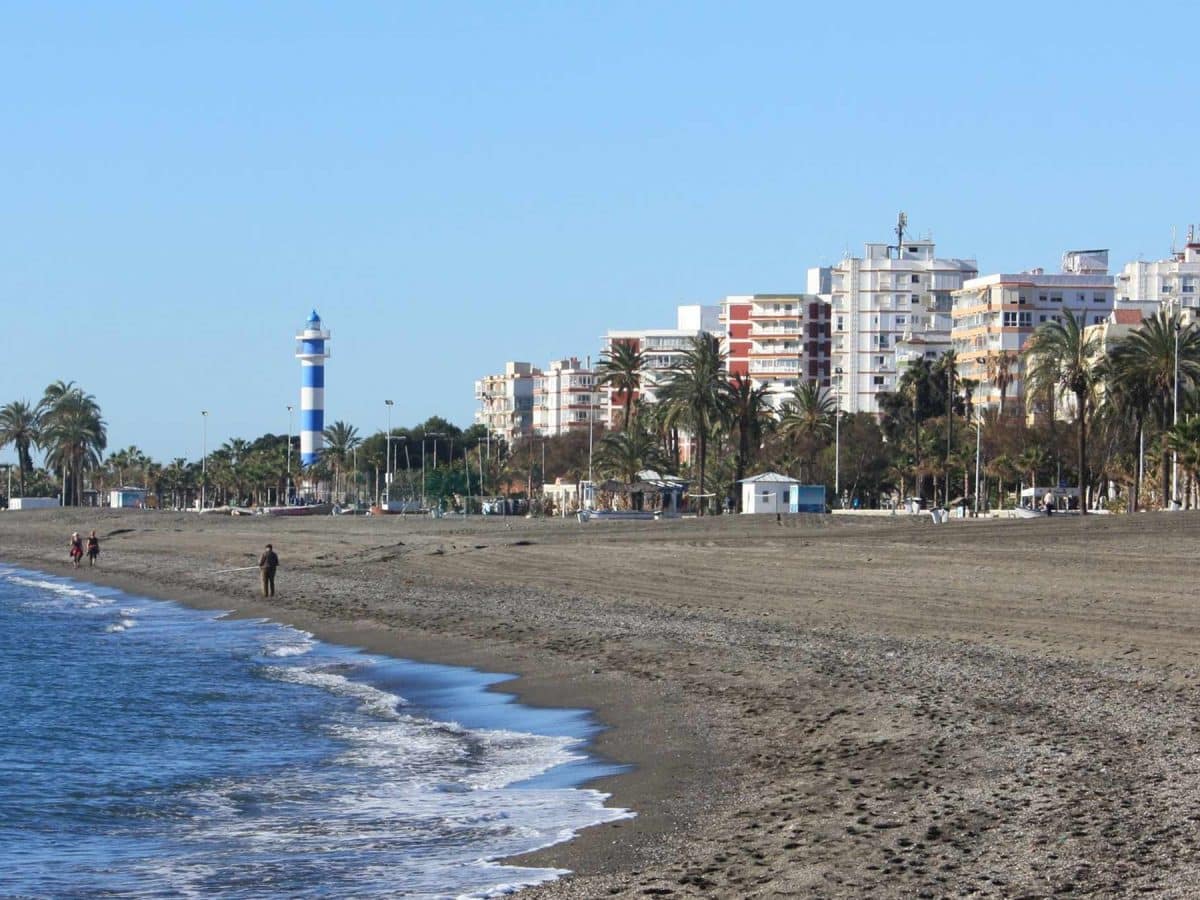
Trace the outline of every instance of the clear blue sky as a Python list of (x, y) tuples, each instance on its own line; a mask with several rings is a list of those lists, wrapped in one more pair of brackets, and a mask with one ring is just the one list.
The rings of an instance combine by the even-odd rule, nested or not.
[(805, 269), (887, 238), (901, 208), (917, 233), (931, 230), (943, 255), (976, 256), (983, 272), (1056, 265), (1064, 248), (1111, 247), (1114, 264), (1168, 253), (1172, 226), (1199, 220), (1196, 38), (1200, 17), (1192, 4), (1013, 4), (591, 3), (289, 3), (5, 3), (1, 12), (3, 217), (0, 221), (0, 299), (5, 316), (0, 401), (37, 397), (48, 381), (73, 378), (100, 400), (114, 450), (134, 442), (158, 458), (200, 455), (201, 408), (210, 409), (209, 444), (284, 429), (301, 381), (291, 336), (314, 305), (335, 334), (327, 376), (327, 420), (347, 419), (365, 432), (383, 427), (385, 398), (395, 399), (394, 424), (410, 424), (435, 413), (470, 424), (474, 378), (511, 360), (594, 354), (605, 329), (670, 325), (677, 302), (713, 302), (727, 293), (803, 290)]

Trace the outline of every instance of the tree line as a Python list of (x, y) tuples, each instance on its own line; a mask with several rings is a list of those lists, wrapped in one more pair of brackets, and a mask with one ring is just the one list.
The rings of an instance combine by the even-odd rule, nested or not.
[[(613, 389), (623, 405), (621, 431), (603, 437), (599, 458), (604, 472), (631, 480), (638, 470), (650, 468), (690, 475), (699, 495), (729, 498), (740, 508), (739, 482), (751, 470), (775, 470), (804, 481), (843, 489), (834, 503), (855, 500), (868, 507), (911, 495), (936, 504), (976, 503), (984, 509), (1012, 504), (1019, 487), (1077, 486), (1083, 511), (1104, 504), (1115, 510), (1196, 504), (1200, 490), (1200, 328), (1174, 311), (1148, 318), (1123, 338), (1104, 347), (1102, 334), (1069, 316), (1040, 326), (1019, 354), (988, 359), (988, 380), (1000, 389), (1000, 408), (976, 408), (978, 381), (961, 376), (955, 351), (909, 364), (893, 391), (879, 394), (880, 415), (839, 413), (832, 390), (801, 380), (781, 403), (774, 405), (766, 390), (741, 374), (728, 375), (720, 342), (710, 334), (696, 337), (678, 364), (664, 372), (654, 387), (655, 403), (638, 401), (649, 376), (645, 358), (632, 343), (617, 343), (601, 359), (598, 382)], [(1007, 393), (1021, 369), (1024, 365), (1023, 395), (1016, 409), (1006, 408)], [(679, 429), (693, 436), (690, 464), (679, 464)]]
[[(476, 424), (463, 430), (437, 415), (420, 424), (362, 436), (355, 426), (339, 420), (325, 429), (325, 447), (318, 464), (300, 472), (298, 436), (270, 434), (251, 440), (232, 438), (200, 460), (155, 461), (134, 446), (106, 454), (106, 426), (96, 399), (72, 382), (54, 382), (36, 402), (14, 401), (0, 408), (0, 446), (13, 445), (17, 456), (15, 479), (23, 496), (60, 495), (67, 504), (83, 502), (85, 482), (93, 489), (140, 485), (162, 506), (188, 507), (204, 485), (211, 503), (241, 505), (287, 502), (300, 482), (324, 484), (331, 499), (354, 502), (381, 498), (462, 504), (470, 497), (539, 495), (541, 485), (558, 477), (572, 483), (592, 475), (632, 483), (644, 469), (686, 477), (699, 512), (720, 510), (726, 499), (740, 509), (739, 481), (756, 472), (774, 470), (843, 494), (833, 500), (872, 507), (912, 495), (942, 505), (977, 502), (982, 509), (1010, 505), (1019, 487), (1078, 486), (1084, 509), (1102, 504), (1126, 510), (1195, 504), (1200, 490), (1200, 327), (1164, 311), (1105, 348), (1099, 333), (1068, 317), (1039, 327), (1022, 352), (1024, 375), (1021, 402), (1009, 405), (1006, 394), (1018, 371), (1016, 357), (989, 360), (989, 381), (1000, 388), (1000, 408), (976, 408), (977, 381), (960, 376), (956, 354), (914, 361), (902, 374), (894, 391), (879, 395), (880, 414), (838, 413), (832, 390), (804, 379), (779, 403), (742, 373), (730, 375), (720, 339), (707, 333), (693, 338), (675, 366), (654, 374), (634, 344), (617, 341), (599, 362), (597, 387), (611, 389), (621, 406), (614, 428), (547, 438), (523, 436), (510, 445)], [(43, 466), (35, 466), (34, 450), (43, 453)]]

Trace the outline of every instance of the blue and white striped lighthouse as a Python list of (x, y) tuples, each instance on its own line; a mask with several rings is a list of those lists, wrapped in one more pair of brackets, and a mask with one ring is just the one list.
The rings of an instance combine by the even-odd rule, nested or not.
[(327, 345), (331, 334), (323, 328), (320, 316), (313, 309), (301, 333), (295, 336), (299, 346), (295, 355), (302, 363), (302, 381), (300, 401), (301, 416), (300, 429), (300, 449), (301, 465), (307, 466), (317, 463), (323, 448), (324, 412), (324, 362), (329, 356)]

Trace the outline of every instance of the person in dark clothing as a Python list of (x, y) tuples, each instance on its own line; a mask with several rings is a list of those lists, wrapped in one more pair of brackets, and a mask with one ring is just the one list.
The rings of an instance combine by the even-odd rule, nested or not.
[(264, 552), (260, 557), (258, 564), (260, 570), (263, 597), (275, 596), (275, 574), (280, 561), (271, 544), (267, 544)]
[(86, 554), (89, 560), (89, 565), (94, 566), (99, 554), (100, 550), (99, 542), (95, 530), (93, 530), (88, 538), (87, 543)]

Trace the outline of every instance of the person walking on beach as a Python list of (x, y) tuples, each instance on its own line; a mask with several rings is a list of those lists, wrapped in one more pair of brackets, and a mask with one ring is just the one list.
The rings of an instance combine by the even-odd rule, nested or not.
[(267, 544), (263, 553), (260, 557), (258, 564), (261, 576), (262, 593), (264, 597), (273, 597), (275, 593), (275, 575), (279, 560), (271, 544)]
[(73, 567), (78, 568), (84, 551), (82, 541), (78, 532), (73, 532), (71, 540), (69, 553), (72, 561)]
[(87, 542), (86, 554), (89, 560), (89, 565), (94, 567), (95, 563), (100, 551), (99, 542), (95, 530), (92, 530)]

